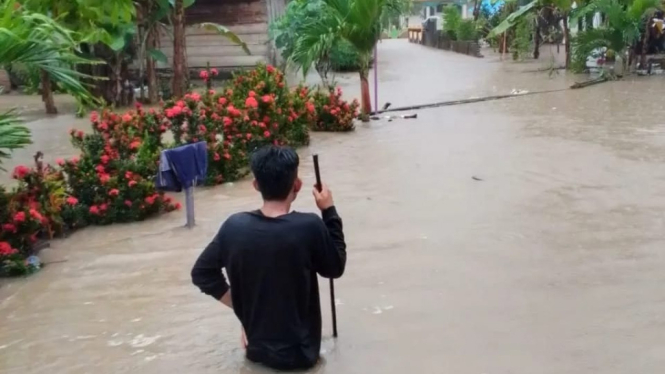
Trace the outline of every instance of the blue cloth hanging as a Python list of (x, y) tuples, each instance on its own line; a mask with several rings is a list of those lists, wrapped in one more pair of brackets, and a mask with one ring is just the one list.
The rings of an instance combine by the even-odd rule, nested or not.
[(161, 190), (179, 192), (184, 188), (188, 188), (195, 185), (203, 184), (206, 178), (207, 172), (208, 162), (206, 142), (198, 142), (171, 149), (163, 150), (161, 154), (159, 171), (155, 181), (156, 187)]

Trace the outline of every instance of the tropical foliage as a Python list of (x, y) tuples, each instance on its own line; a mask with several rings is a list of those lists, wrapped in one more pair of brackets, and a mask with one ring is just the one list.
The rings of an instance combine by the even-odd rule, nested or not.
[[(522, 33), (527, 32), (530, 27), (525, 23), (529, 23), (535, 26), (535, 33), (532, 38), (535, 42), (534, 58), (538, 56), (538, 45), (541, 39), (541, 32), (552, 25), (562, 24), (563, 39), (565, 43), (566, 66), (580, 72), (586, 68), (586, 62), (589, 57), (599, 53), (603, 54), (608, 53), (612, 56), (620, 56), (626, 68), (629, 61), (637, 62), (635, 50), (643, 50), (646, 45), (648, 30), (652, 27), (652, 17), (654, 12), (663, 8), (663, 4), (657, 0), (590, 0), (575, 2), (571, 0), (535, 0), (519, 7), (503, 19), (487, 36), (491, 38), (511, 32), (514, 37), (514, 28), (519, 27)], [(601, 13), (603, 21), (599, 27), (593, 27), (593, 15)], [(514, 40), (511, 47), (525, 49), (525, 40)], [(572, 36), (570, 30), (570, 23), (579, 25), (577, 34)], [(508, 1), (505, 6), (512, 6), (516, 1)], [(527, 17), (533, 17), (530, 22)], [(520, 50), (517, 54), (524, 54)]]
[[(142, 220), (161, 213), (177, 210), (181, 206), (156, 188), (153, 180), (158, 170), (160, 151), (170, 147), (202, 141), (206, 141), (208, 153), (208, 172), (205, 183), (212, 185), (235, 180), (247, 174), (249, 154), (257, 148), (269, 144), (300, 146), (309, 143), (309, 131), (351, 131), (358, 106), (357, 102), (347, 103), (341, 99), (341, 90), (331, 90), (328, 95), (302, 86), (290, 90), (282, 72), (270, 65), (262, 65), (253, 70), (237, 74), (218, 92), (209, 89), (205, 93), (190, 92), (179, 100), (167, 101), (160, 109), (144, 109), (139, 103), (134, 110), (116, 114), (109, 110), (90, 113), (92, 131), (87, 133), (76, 129), (70, 131), (71, 142), (81, 152), (73, 158), (56, 160), (55, 165), (44, 164), (38, 154), (33, 167), (18, 165), (11, 174), (19, 184), (10, 191), (0, 188), (0, 275), (19, 275), (34, 271), (36, 267), (25, 259), (35, 253), (35, 243), (90, 225), (101, 225)], [(173, 144), (162, 143), (163, 134), (168, 131), (173, 134)]]

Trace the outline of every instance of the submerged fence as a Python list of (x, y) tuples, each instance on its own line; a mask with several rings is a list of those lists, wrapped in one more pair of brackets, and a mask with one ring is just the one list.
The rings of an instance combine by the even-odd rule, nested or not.
[(424, 28), (426, 29), (416, 28), (410, 28), (408, 31), (408, 38), (410, 42), (424, 45), (430, 47), (451, 51), (476, 57), (483, 57), (480, 51), (480, 43), (473, 41), (461, 41), (451, 40), (445, 32), (431, 28)]

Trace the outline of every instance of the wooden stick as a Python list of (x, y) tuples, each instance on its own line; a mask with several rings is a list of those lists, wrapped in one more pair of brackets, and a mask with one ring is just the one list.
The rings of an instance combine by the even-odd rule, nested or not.
[[(337, 328), (336, 308), (335, 299), (334, 282), (332, 278), (329, 279), (330, 291), (331, 309), (333, 332), (333, 337), (338, 337)], [(321, 192), (322, 188), (318, 158), (318, 154), (313, 155), (313, 160), (315, 171), (316, 183), (316, 187), (319, 192)]]

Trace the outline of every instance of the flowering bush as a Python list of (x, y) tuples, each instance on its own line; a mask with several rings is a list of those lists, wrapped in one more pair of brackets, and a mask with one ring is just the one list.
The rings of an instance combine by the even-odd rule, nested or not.
[(0, 188), (0, 275), (18, 275), (31, 272), (39, 268), (23, 259), (33, 254), (34, 245), (41, 239), (48, 239), (61, 232), (63, 228), (63, 223), (60, 211), (65, 199), (64, 181), (61, 173), (48, 166), (43, 166), (41, 160), (41, 154), (36, 155), (36, 167), (31, 169), (25, 166), (17, 166), (12, 175), (19, 182), (17, 187), (8, 193), (5, 189)]
[(153, 180), (158, 168), (159, 153), (162, 146), (161, 136), (167, 129), (162, 113), (152, 109), (146, 112), (137, 104), (137, 110), (128, 112), (121, 116), (106, 110), (100, 115), (94, 111), (91, 116), (93, 134), (88, 134), (75, 130), (70, 131), (73, 145), (82, 151), (81, 156), (66, 160), (58, 160), (66, 179), (70, 195), (62, 211), (62, 216), (71, 228), (81, 227), (87, 224), (106, 224), (141, 220), (158, 213), (177, 209), (170, 199), (156, 190)]
[(317, 91), (313, 93), (310, 101), (313, 102), (316, 110), (317, 119), (312, 125), (312, 130), (317, 131), (332, 131), (336, 132), (349, 131), (354, 130), (354, 119), (357, 117), (359, 104), (355, 99), (350, 104), (341, 99), (342, 91), (340, 88), (335, 89), (331, 88), (328, 93)]
[[(39, 154), (34, 168), (19, 165), (12, 175), (20, 184), (10, 192), (0, 188), (0, 275), (24, 274), (38, 269), (39, 264), (26, 258), (34, 254), (35, 243), (67, 231), (93, 224), (106, 224), (142, 220), (152, 215), (179, 209), (180, 205), (155, 189), (154, 178), (158, 171), (160, 151), (166, 147), (162, 142), (163, 133), (171, 130), (175, 145), (206, 141), (209, 161), (207, 184), (216, 184), (236, 179), (248, 172), (248, 155), (257, 148), (269, 144), (300, 146), (309, 144), (309, 129), (328, 131), (351, 131), (358, 106), (357, 100), (350, 104), (341, 100), (341, 90), (332, 90), (329, 94), (313, 92), (303, 85), (289, 91), (282, 72), (269, 65), (262, 65), (253, 70), (235, 75), (228, 87), (218, 92), (209, 89), (203, 94), (192, 92), (179, 100), (167, 102), (161, 109), (144, 110), (140, 105), (122, 115), (108, 111), (91, 113), (92, 134), (72, 129), (69, 136), (81, 155), (56, 161), (57, 166), (43, 165)], [(202, 71), (201, 77), (208, 82), (218, 73), (212, 69)]]
[(209, 89), (203, 96), (197, 93), (190, 93), (181, 100), (167, 103), (164, 112), (169, 121), (176, 145), (206, 141), (208, 149), (208, 171), (207, 184), (216, 184), (237, 179), (247, 172), (248, 154), (255, 149), (266, 144), (289, 144), (295, 146), (309, 144), (308, 123), (313, 120), (313, 113), (306, 111), (307, 91), (302, 95), (289, 92), (282, 73), (270, 65), (261, 65), (251, 71), (234, 75), (231, 85), (219, 93)]

